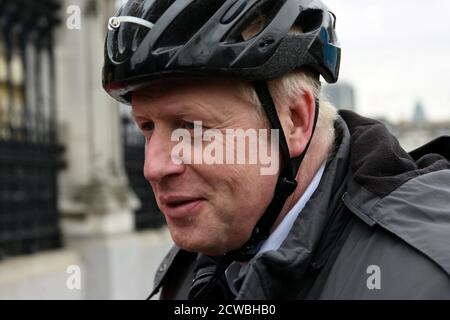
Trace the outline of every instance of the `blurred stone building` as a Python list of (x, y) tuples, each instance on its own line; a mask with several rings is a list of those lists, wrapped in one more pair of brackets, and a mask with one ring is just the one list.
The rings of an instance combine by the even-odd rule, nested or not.
[(446, 135), (450, 135), (450, 119), (443, 119), (440, 121), (432, 121), (427, 118), (426, 114), (426, 110), (423, 104), (419, 101), (417, 101), (413, 109), (413, 113), (410, 120), (406, 121), (402, 121), (394, 123), (386, 119), (382, 118), (378, 119), (385, 124), (388, 129), (397, 137), (402, 147), (408, 152), (413, 150), (440, 136)]
[(396, 136), (398, 138), (401, 145), (406, 151), (411, 151), (440, 136), (445, 135), (450, 135), (450, 120), (446, 121), (428, 121), (419, 125), (413, 121), (406, 122), (402, 122), (395, 124), (390, 124), (390, 129)]
[[(117, 1), (111, 0), (40, 0), (1, 0), (0, 5), (0, 299), (144, 299), (150, 293), (156, 268), (171, 244), (162, 215), (158, 210), (148, 184), (142, 174), (144, 151), (143, 140), (130, 120), (128, 108), (121, 108), (104, 93), (101, 84), (104, 39), (108, 20), (116, 11)], [(81, 285), (72, 287), (70, 282), (78, 267)]]

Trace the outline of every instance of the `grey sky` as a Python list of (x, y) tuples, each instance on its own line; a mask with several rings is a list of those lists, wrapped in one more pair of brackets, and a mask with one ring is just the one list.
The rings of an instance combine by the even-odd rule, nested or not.
[(411, 118), (415, 102), (419, 99), (424, 104), (426, 115), (434, 120), (450, 120), (450, 0), (431, 0), (425, 1), (409, 0), (324, 0), (329, 7), (337, 16), (337, 28), (342, 48), (341, 80), (349, 82), (356, 88), (358, 111), (369, 116), (385, 116), (393, 120), (405, 120)]

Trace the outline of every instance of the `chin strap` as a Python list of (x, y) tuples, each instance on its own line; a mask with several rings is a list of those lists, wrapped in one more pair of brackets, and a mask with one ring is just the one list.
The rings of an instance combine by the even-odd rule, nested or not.
[(269, 90), (265, 82), (255, 82), (254, 87), (273, 129), (279, 129), (279, 139), (282, 163), (282, 170), (277, 180), (273, 199), (253, 230), (250, 238), (241, 248), (227, 253), (219, 257), (214, 257), (200, 258), (204, 255), (199, 255), (195, 271), (194, 278), (189, 294), (189, 299), (194, 300), (223, 299), (231, 296), (228, 287), (224, 281), (224, 272), (233, 261), (247, 262), (257, 254), (263, 243), (268, 238), (272, 227), (283, 207), (288, 197), (293, 193), (297, 186), (296, 176), (301, 164), (308, 149), (317, 124), (319, 109), (319, 100), (315, 98), (315, 110), (313, 127), (311, 136), (303, 152), (300, 156), (291, 159), (285, 135), (283, 130), (272, 98)]

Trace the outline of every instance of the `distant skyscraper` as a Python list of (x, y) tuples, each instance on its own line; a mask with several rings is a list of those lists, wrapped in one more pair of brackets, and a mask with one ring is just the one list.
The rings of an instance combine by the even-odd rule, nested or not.
[(324, 86), (324, 92), (329, 101), (334, 104), (337, 108), (342, 109), (346, 109), (354, 111), (356, 110), (355, 95), (355, 91), (352, 85), (344, 82), (340, 82), (336, 84), (328, 85)]
[(416, 124), (422, 124), (426, 122), (428, 122), (427, 121), (423, 105), (421, 101), (419, 99), (416, 103), (413, 116), (412, 122)]

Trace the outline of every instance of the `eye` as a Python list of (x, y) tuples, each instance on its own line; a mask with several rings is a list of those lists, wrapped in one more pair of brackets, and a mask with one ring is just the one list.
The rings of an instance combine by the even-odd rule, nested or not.
[(142, 131), (147, 132), (152, 132), (154, 129), (154, 123), (152, 122), (145, 122), (141, 124), (141, 127), (140, 125)]
[(183, 120), (182, 127), (188, 130), (193, 131), (194, 129), (198, 129), (205, 130), (209, 129), (209, 127), (206, 127), (201, 120), (197, 120), (193, 122), (185, 120)]
[(185, 121), (184, 120), (183, 127), (186, 129), (190, 130), (194, 130), (195, 128), (195, 124), (193, 122)]

